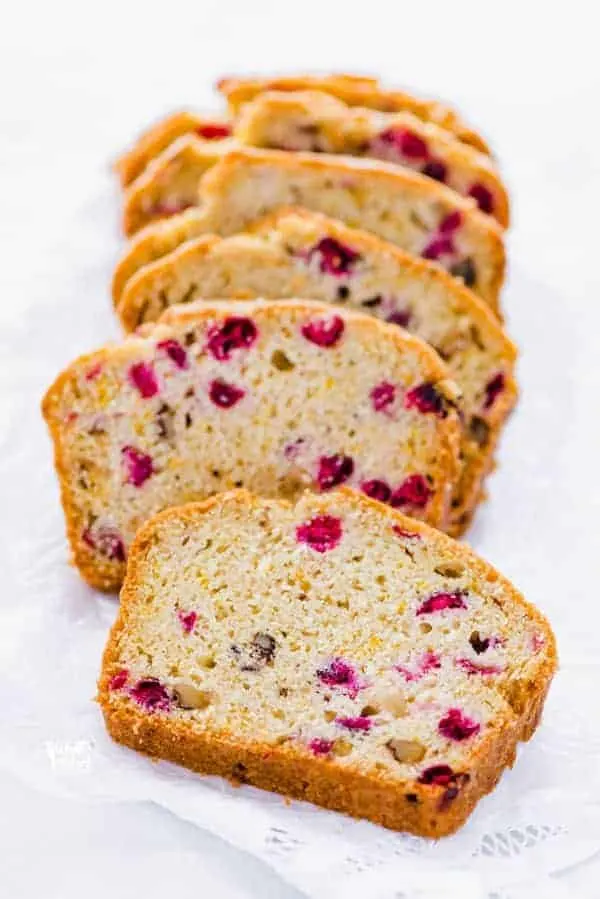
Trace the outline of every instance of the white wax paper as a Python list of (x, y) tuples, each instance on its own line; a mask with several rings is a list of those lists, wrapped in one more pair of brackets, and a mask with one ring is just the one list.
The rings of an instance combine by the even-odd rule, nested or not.
[(559, 295), (520, 260), (514, 262), (504, 301), (511, 331), (523, 351), (519, 371), (523, 399), (503, 438), (498, 471), (490, 481), (490, 496), (468, 537), (477, 550), (504, 571), (549, 617), (557, 633), (562, 666), (549, 697), (543, 725), (531, 743), (521, 749), (517, 763), (457, 836), (435, 843), (401, 835), (247, 787), (236, 789), (215, 778), (199, 778), (165, 763), (153, 763), (110, 742), (93, 699), (101, 652), (118, 603), (87, 588), (69, 566), (49, 441), (38, 409), (41, 395), (59, 369), (80, 353), (118, 335), (107, 290), (116, 247), (113, 225), (117, 200), (108, 175), (97, 177), (97, 190), (82, 196), (63, 230), (44, 232), (44, 251), (31, 254), (23, 268), (19, 307), (6, 296), (2, 309), (1, 365), (0, 506), (2, 580), (0, 611), (0, 764), (42, 790), (101, 800), (152, 800), (267, 862), (292, 883), (313, 897), (437, 897), (442, 886), (448, 895), (508, 899), (532, 894), (547, 897), (565, 895), (551, 874), (582, 862), (600, 849), (600, 745), (598, 635), (598, 488), (595, 439), (599, 378), (594, 363), (594, 320), (583, 298)]

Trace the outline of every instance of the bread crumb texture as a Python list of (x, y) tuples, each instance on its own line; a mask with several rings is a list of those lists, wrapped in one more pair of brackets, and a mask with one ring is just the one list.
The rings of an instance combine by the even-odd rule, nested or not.
[(171, 308), (163, 321), (122, 342), (76, 361), (59, 377), (46, 396), (43, 408), (53, 436), (67, 525), (76, 564), (91, 584), (110, 590), (120, 585), (128, 546), (140, 525), (158, 510), (236, 487), (246, 487), (263, 495), (292, 497), (308, 487), (323, 492), (345, 483), (437, 525), (444, 525), (459, 472), (460, 424), (454, 404), (456, 388), (444, 363), (427, 344), (399, 329), (366, 316), (307, 301), (223, 302)]
[(548, 623), (506, 580), (466, 548), (446, 536), (352, 490), (343, 488), (325, 495), (306, 494), (294, 503), (257, 498), (242, 490), (164, 512), (146, 524), (134, 541), (117, 618), (105, 652), (98, 693), (108, 728), (115, 739), (148, 754), (176, 761), (200, 772), (216, 773), (421, 835), (438, 836), (454, 831), (514, 759), (517, 742), (532, 735), (555, 667), (555, 644)]

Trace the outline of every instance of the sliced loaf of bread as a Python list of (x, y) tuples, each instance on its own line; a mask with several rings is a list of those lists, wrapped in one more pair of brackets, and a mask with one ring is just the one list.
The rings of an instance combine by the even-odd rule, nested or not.
[(178, 138), (185, 135), (193, 135), (203, 142), (219, 143), (231, 136), (232, 127), (229, 122), (216, 116), (209, 117), (186, 111), (179, 111), (157, 122), (139, 137), (133, 146), (116, 161), (115, 168), (122, 186), (127, 187), (144, 172), (149, 163), (165, 150)]
[[(393, 112), (407, 112), (425, 122), (431, 122), (452, 134), (459, 140), (487, 154), (488, 150), (485, 141), (462, 122), (454, 111), (438, 102), (419, 99), (406, 93), (383, 91), (374, 78), (335, 75), (322, 78), (305, 77), (260, 80), (252, 79), (222, 79), (218, 88), (226, 97), (235, 118), (246, 102), (266, 90), (290, 91), (317, 90), (339, 98), (348, 105), (368, 107)], [(123, 188), (127, 186), (141, 174), (152, 160), (175, 140), (184, 135), (194, 135), (205, 141), (218, 141), (228, 138), (232, 131), (232, 123), (218, 115), (183, 110), (174, 113), (155, 123), (140, 136), (128, 151), (122, 154), (114, 165)]]
[(187, 209), (198, 205), (199, 185), (203, 175), (221, 159), (236, 144), (230, 139), (206, 142), (195, 136), (185, 135), (172, 142), (148, 164), (144, 171), (128, 188), (125, 195), (125, 212), (128, 232), (133, 233), (149, 223), (176, 215)]
[(170, 510), (155, 517), (140, 530), (132, 547), (118, 615), (105, 650), (99, 686), (99, 699), (109, 733), (119, 742), (154, 757), (170, 760), (201, 773), (220, 775), (423, 836), (440, 837), (456, 830), (514, 761), (518, 742), (529, 738), (537, 726), (556, 663), (555, 641), (547, 621), (502, 577), (464, 545), (345, 488), (325, 496), (305, 495), (296, 504), (260, 499), (241, 490)]
[(273, 299), (301, 296), (359, 310), (404, 327), (433, 346), (447, 363), (452, 376), (462, 392), (457, 404), (464, 421), (461, 449), (461, 476), (452, 504), (452, 533), (459, 534), (466, 528), (480, 496), (483, 479), (490, 468), (501, 428), (516, 400), (516, 386), (514, 376), (515, 348), (487, 306), (474, 294), (436, 265), (414, 257), (366, 232), (353, 229), (327, 217), (301, 209), (289, 209), (274, 214), (255, 224), (251, 233), (222, 238), (210, 234), (185, 243), (172, 253), (141, 269), (126, 285), (117, 311), (126, 330), (131, 331), (145, 322), (157, 320), (166, 308), (176, 304), (218, 297), (262, 297)]
[(460, 422), (453, 402), (458, 391), (445, 365), (428, 345), (394, 326), (360, 314), (309, 301), (245, 302), (223, 301), (169, 309), (161, 323), (145, 326), (145, 333), (78, 359), (57, 378), (44, 399), (43, 410), (53, 439), (68, 533), (75, 563), (89, 583), (105, 590), (118, 587), (124, 574), (127, 549), (137, 529), (150, 515), (169, 507), (241, 485), (264, 495), (293, 495), (307, 487), (324, 492), (346, 482), (438, 526), (446, 526), (449, 503), (459, 474)]
[(471, 145), (485, 153), (489, 153), (489, 148), (483, 137), (468, 126), (454, 109), (438, 101), (420, 98), (409, 92), (384, 88), (376, 78), (343, 74), (334, 74), (323, 76), (303, 75), (266, 78), (223, 77), (216, 86), (227, 101), (232, 117), (237, 118), (244, 106), (258, 95), (266, 91), (292, 92), (314, 90), (326, 93), (338, 98), (350, 106), (357, 106), (389, 112), (409, 112), (424, 121), (433, 123), (456, 135), (462, 142)]
[[(505, 256), (501, 228), (491, 217), (480, 212), (473, 201), (459, 196), (452, 190), (418, 173), (380, 162), (335, 156), (241, 148), (229, 152), (207, 172), (198, 170), (198, 209), (192, 209), (145, 228), (129, 246), (116, 272), (113, 290), (118, 298), (126, 280), (140, 267), (164, 255), (186, 240), (210, 231), (226, 236), (244, 229), (251, 221), (282, 206), (297, 205), (334, 217), (351, 226), (365, 229), (415, 255), (437, 262), (473, 289), (497, 312), (499, 291), (504, 276)], [(134, 223), (139, 223), (140, 195), (136, 194), (134, 203), (127, 197), (125, 212), (125, 230), (130, 234)], [(172, 199), (167, 176), (161, 182), (160, 204), (170, 206)], [(154, 170), (156, 181), (160, 180), (158, 171)]]
[(378, 159), (412, 169), (447, 185), (461, 195), (473, 198), (483, 212), (493, 215), (505, 227), (509, 220), (508, 196), (497, 169), (490, 158), (439, 126), (422, 120), (410, 112), (387, 113), (350, 106), (335, 98), (322, 92), (264, 92), (244, 107), (235, 128), (235, 139), (241, 144), (271, 149), (337, 154)]

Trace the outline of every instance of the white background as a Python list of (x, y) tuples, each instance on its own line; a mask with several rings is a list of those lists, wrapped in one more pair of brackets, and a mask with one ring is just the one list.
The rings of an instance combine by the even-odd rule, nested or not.
[[(75, 280), (90, 311), (107, 302), (110, 271), (119, 250), (118, 199), (108, 163), (149, 121), (174, 107), (216, 105), (209, 86), (220, 74), (312, 69), (374, 72), (393, 83), (412, 85), (422, 93), (451, 99), (489, 139), (501, 162), (514, 199), (514, 222), (508, 243), (513, 272), (519, 279), (518, 304), (508, 305), (508, 320), (517, 341), (527, 332), (520, 371), (525, 389), (520, 409), (506, 435), (501, 468), (492, 485), (491, 500), (473, 535), (473, 543), (509, 574), (556, 622), (563, 666), (594, 660), (598, 651), (598, 464), (600, 244), (599, 65), (593, 2), (486, 3), (462, 0), (397, 2), (391, 0), (275, 2), (264, 0), (198, 0), (194, 3), (22, 3), (4, 12), (0, 34), (0, 327), (9, 326), (31, 305), (54, 302), (58, 283), (72, 291)], [(101, 806), (50, 798), (0, 772), (0, 894), (7, 899), (162, 896), (176, 889), (179, 897), (298, 897), (267, 867), (151, 804)], [(572, 896), (598, 898), (599, 859), (557, 876)], [(99, 256), (86, 253), (86, 233), (72, 233), (72, 258), (65, 252), (66, 238), (81, 213), (106, 236), (106, 249)], [(0, 519), (2, 541), (11, 541), (9, 514)], [(14, 414), (10, 396), (0, 395), (0, 414)], [(537, 434), (526, 427), (528, 410), (540, 420)], [(526, 478), (536, 478), (537, 489), (529, 494), (523, 485)], [(61, 235), (60, 257), (48, 250)], [(519, 477), (515, 477), (514, 459), (523, 459)], [(5, 375), (0, 358), (0, 387)]]

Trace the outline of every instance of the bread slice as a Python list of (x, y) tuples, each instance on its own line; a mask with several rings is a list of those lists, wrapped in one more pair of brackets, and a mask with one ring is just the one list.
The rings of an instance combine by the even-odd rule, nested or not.
[(399, 324), (435, 347), (446, 363), (462, 394), (457, 403), (465, 424), (461, 444), (462, 471), (457, 490), (452, 500), (452, 534), (463, 533), (479, 500), (483, 478), (490, 469), (501, 428), (515, 403), (517, 393), (514, 372), (516, 349), (487, 306), (469, 290), (436, 265), (414, 257), (368, 233), (351, 228), (319, 214), (300, 209), (282, 210), (254, 224), (250, 233), (221, 238), (210, 234), (185, 243), (172, 253), (141, 269), (126, 285), (117, 312), (128, 332), (145, 322), (157, 320), (166, 307), (203, 298), (226, 297), (262, 297), (276, 299), (300, 296), (353, 308)]
[(423, 121), (410, 112), (386, 113), (348, 105), (325, 93), (314, 91), (291, 93), (273, 91), (260, 94), (243, 108), (235, 128), (235, 139), (242, 144), (264, 148), (291, 151), (321, 152), (379, 159), (406, 167), (446, 184), (461, 195), (473, 197), (481, 210), (492, 215), (505, 227), (509, 221), (508, 196), (497, 170), (489, 157), (467, 144), (461, 143), (456, 136), (437, 125)]
[(210, 117), (186, 111), (179, 111), (157, 122), (138, 138), (134, 145), (116, 161), (115, 168), (122, 186), (126, 187), (142, 174), (150, 162), (178, 138), (185, 135), (194, 135), (201, 141), (219, 143), (231, 136), (232, 126), (226, 119), (211, 115)]
[(133, 233), (151, 222), (168, 218), (198, 204), (198, 194), (200, 181), (203, 175), (222, 158), (235, 144), (233, 140), (227, 139), (206, 142), (195, 136), (184, 136), (175, 140), (149, 163), (142, 174), (131, 184), (126, 193), (125, 205), (128, 232)]
[(408, 92), (383, 88), (376, 78), (343, 74), (333, 74), (328, 76), (299, 75), (268, 78), (246, 78), (226, 77), (217, 82), (217, 87), (227, 101), (232, 117), (237, 118), (244, 105), (261, 93), (272, 90), (293, 92), (308, 90), (316, 90), (330, 94), (351, 106), (359, 106), (387, 112), (409, 112), (424, 121), (433, 123), (453, 133), (464, 143), (468, 144), (485, 153), (490, 153), (489, 148), (484, 138), (463, 122), (457, 112), (441, 102), (419, 98)]
[(260, 499), (242, 490), (163, 512), (144, 525), (133, 543), (117, 619), (104, 652), (98, 697), (109, 733), (117, 741), (148, 755), (173, 761), (201, 773), (221, 775), (425, 837), (439, 837), (456, 831), (515, 758), (517, 742), (528, 739), (536, 728), (556, 663), (555, 643), (549, 624), (508, 582), (469, 549), (434, 530), (345, 488), (325, 496), (305, 495), (296, 504)]
[[(486, 154), (490, 151), (482, 138), (462, 123), (455, 112), (437, 102), (425, 101), (400, 92), (384, 92), (379, 88), (375, 79), (336, 75), (323, 78), (300, 77), (260, 81), (254, 80), (222, 79), (218, 87), (227, 97), (231, 108), (238, 112), (245, 102), (264, 90), (274, 89), (281, 91), (315, 89), (338, 97), (349, 105), (356, 105), (391, 111), (406, 111), (423, 121), (433, 123), (454, 134), (461, 142), (470, 144)], [(195, 135), (205, 141), (219, 141), (231, 135), (232, 125), (227, 119), (215, 114), (200, 114), (187, 110), (178, 111), (155, 123), (137, 139), (133, 146), (116, 161), (115, 168), (122, 186), (126, 187), (138, 177), (152, 160), (175, 140), (184, 135)]]
[[(203, 176), (198, 172), (200, 210), (191, 209), (145, 229), (129, 246), (116, 271), (113, 287), (117, 301), (126, 280), (142, 266), (164, 255), (186, 240), (210, 231), (226, 236), (244, 229), (249, 222), (282, 206), (297, 205), (337, 218), (351, 226), (365, 229), (413, 254), (436, 261), (467, 284), (498, 313), (498, 293), (504, 277), (505, 256), (501, 229), (491, 217), (480, 212), (473, 201), (460, 197), (448, 188), (420, 174), (379, 162), (322, 155), (241, 148), (228, 153)], [(126, 203), (125, 224), (128, 234), (138, 221), (139, 197), (134, 212), (129, 197)], [(166, 182), (161, 202), (170, 203), (170, 194)]]
[(161, 323), (147, 326), (143, 334), (80, 358), (59, 376), (44, 398), (43, 409), (55, 446), (55, 456), (74, 562), (91, 585), (112, 590), (121, 583), (127, 549), (137, 529), (151, 515), (167, 507), (242, 485), (265, 495), (293, 495), (306, 487), (324, 491), (348, 482), (438, 526), (445, 524), (449, 501), (458, 476), (460, 423), (453, 403), (457, 390), (444, 363), (427, 344), (395, 327), (359, 314), (301, 300), (286, 302), (209, 302), (170, 309)]

